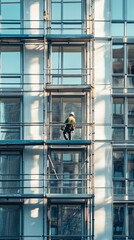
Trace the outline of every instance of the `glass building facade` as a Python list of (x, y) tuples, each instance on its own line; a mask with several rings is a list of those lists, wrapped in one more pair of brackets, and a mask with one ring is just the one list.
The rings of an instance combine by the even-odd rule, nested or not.
[[(22, 0), (0, 0), (0, 97), (0, 223), (0, 240), (7, 240), (88, 240), (134, 240), (134, 233), (133, 229), (134, 221), (134, 124), (134, 18), (133, 10), (134, 0)], [(76, 128), (72, 134), (72, 140), (65, 140), (61, 128), (70, 112), (75, 112)]]

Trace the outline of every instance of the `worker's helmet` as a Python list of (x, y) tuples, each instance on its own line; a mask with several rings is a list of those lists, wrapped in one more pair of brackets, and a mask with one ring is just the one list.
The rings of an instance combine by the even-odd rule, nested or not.
[(74, 116), (75, 118), (75, 116), (74, 112), (71, 112), (70, 115)]

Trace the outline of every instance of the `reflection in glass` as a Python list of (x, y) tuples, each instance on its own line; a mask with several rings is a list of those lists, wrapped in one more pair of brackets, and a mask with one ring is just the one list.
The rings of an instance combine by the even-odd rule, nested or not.
[(132, 127), (130, 128), (129, 126), (128, 131), (128, 140), (134, 140), (134, 128)]
[(5, 194), (7, 193), (10, 194), (20, 193), (20, 187), (19, 189), (20, 184), (20, 180), (19, 182), (20, 176), (20, 155), (16, 153), (10, 153), (4, 154), (4, 153), (0, 155), (0, 172), (2, 183), (1, 181), (0, 193)]
[(7, 239), (11, 239), (11, 236), (14, 236), (13, 240), (14, 239), (18, 239), (17, 236), (19, 237), (20, 233), (20, 205), (2, 205), (1, 203), (0, 208), (0, 223), (1, 221), (0, 228), (0, 236), (2, 236), (5, 240), (4, 236), (6, 237), (10, 237)]
[(134, 124), (134, 98), (128, 98), (128, 123), (129, 125)]
[(124, 234), (125, 226), (124, 210), (125, 210), (123, 205), (119, 204), (114, 204), (114, 210), (113, 214), (114, 213), (113, 228), (113, 234), (116, 235), (122, 235)]
[(123, 128), (114, 127), (113, 130), (112, 139), (115, 140), (125, 140), (125, 129)]
[(134, 152), (132, 151), (128, 151), (128, 156), (127, 154), (128, 162), (128, 175), (129, 179), (134, 179)]
[(71, 235), (72, 236), (71, 239), (73, 239), (73, 235), (78, 236), (77, 240), (82, 234), (82, 206), (80, 205), (71, 205), (73, 204), (67, 205), (67, 204), (62, 205), (56, 204), (58, 205), (51, 205), (51, 212), (50, 210), (51, 218), (51, 230), (52, 228), (51, 235), (53, 232), (53, 235), (61, 235), (66, 236), (66, 237)]
[(124, 77), (119, 77), (117, 76), (112, 78), (113, 88), (124, 88), (125, 84)]
[(113, 176), (117, 178), (118, 177), (124, 177), (124, 160), (125, 154), (124, 156), (124, 151), (113, 151)]
[(113, 45), (113, 73), (124, 73), (124, 49), (123, 45)]
[(127, 88), (134, 88), (134, 77), (127, 77)]
[(124, 122), (124, 99), (122, 98), (113, 98), (113, 124), (123, 124)]
[(128, 45), (127, 44), (128, 58), (128, 64), (127, 68), (128, 70), (128, 74), (134, 74), (134, 45), (130, 45), (132, 44)]
[(83, 168), (82, 168), (84, 160), (84, 157), (81, 152), (75, 151), (76, 152), (72, 151), (70, 153), (63, 151), (65, 152), (59, 151), (52, 151), (50, 157), (49, 155), (50, 165), (48, 176), (49, 179), (48, 190), (51, 193), (60, 193), (77, 194), (86, 193), (85, 176), (86, 168), (85, 164)]
[(134, 237), (134, 205), (133, 204), (129, 204), (128, 209), (128, 221), (129, 227), (128, 225), (129, 231), (129, 235), (130, 239)]
[(114, 181), (113, 186), (114, 184), (113, 188), (114, 186), (114, 194), (118, 195), (119, 194), (124, 194), (125, 192), (125, 181), (121, 181), (117, 180), (119, 181), (115, 180)]

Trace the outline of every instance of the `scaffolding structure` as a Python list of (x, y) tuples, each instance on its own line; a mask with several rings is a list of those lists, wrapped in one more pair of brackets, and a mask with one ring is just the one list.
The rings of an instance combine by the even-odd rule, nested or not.
[[(83, 8), (82, 19), (64, 20), (56, 20), (52, 18), (52, 4), (57, 2), (46, 0), (44, 6), (44, 20), (39, 22), (34, 21), (33, 25), (40, 24), (40, 30), (36, 27), (32, 29), (28, 20), (17, 22), (16, 33), (13, 33), (14, 29), (12, 21), (10, 27), (6, 27), (6, 21), (1, 20), (3, 34), (2, 32), (0, 39), (0, 48), (19, 46), (23, 51), (28, 49), (28, 54), (31, 49), (41, 51), (43, 46), (43, 71), (40, 73), (30, 73), (25, 70), (25, 65), (22, 73), (5, 73), (1, 74), (0, 90), (1, 99), (7, 99), (8, 105), (11, 101), (14, 108), (17, 106), (23, 110), (28, 108), (24, 115), (12, 121), (5, 120), (0, 122), (1, 130), (0, 150), (2, 162), (6, 154), (10, 160), (13, 157), (23, 163), (17, 168), (24, 169), (17, 173), (13, 169), (11, 173), (7, 171), (1, 174), (0, 187), (0, 204), (6, 206), (17, 206), (22, 209), (32, 203), (34, 207), (37, 206), (42, 209), (42, 215), (44, 215), (42, 222), (43, 230), (41, 235), (28, 234), (22, 230), (19, 234), (6, 236), (6, 239), (14, 240), (29, 239), (61, 240), (65, 239), (70, 240), (94, 240), (94, 95), (93, 91), (94, 87), (94, 54), (93, 39), (94, 41), (93, 16), (93, 1), (88, 1)], [(74, 110), (76, 117), (76, 129), (72, 136), (72, 140), (64, 140), (61, 127), (68, 113)], [(42, 117), (37, 120), (30, 121), (32, 115), (29, 111), (28, 105), (31, 100), (31, 106), (38, 101), (36, 108), (42, 107), (38, 112)], [(36, 163), (42, 158), (42, 163), (38, 172), (38, 166), (32, 166), (32, 160)], [(21, 215), (26, 219), (27, 215), (22, 213)], [(73, 58), (68, 63), (68, 56)], [(76, 64), (70, 62), (75, 59)], [(0, 239), (5, 239), (3, 234)], [(10, 88), (10, 80), (13, 84)], [(19, 117), (22, 114), (18, 110)], [(15, 135), (11, 134), (15, 129)], [(28, 170), (26, 166), (30, 166)]]

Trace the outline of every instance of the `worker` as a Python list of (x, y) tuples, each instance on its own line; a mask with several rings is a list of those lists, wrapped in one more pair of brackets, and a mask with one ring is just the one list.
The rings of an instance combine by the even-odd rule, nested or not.
[[(75, 116), (74, 112), (71, 112), (69, 115), (69, 116), (66, 120), (64, 125), (62, 127), (61, 125), (61, 130), (63, 130), (63, 135), (66, 140), (71, 140), (71, 135), (74, 130), (76, 126), (76, 123)], [(66, 135), (67, 133), (67, 137)]]

